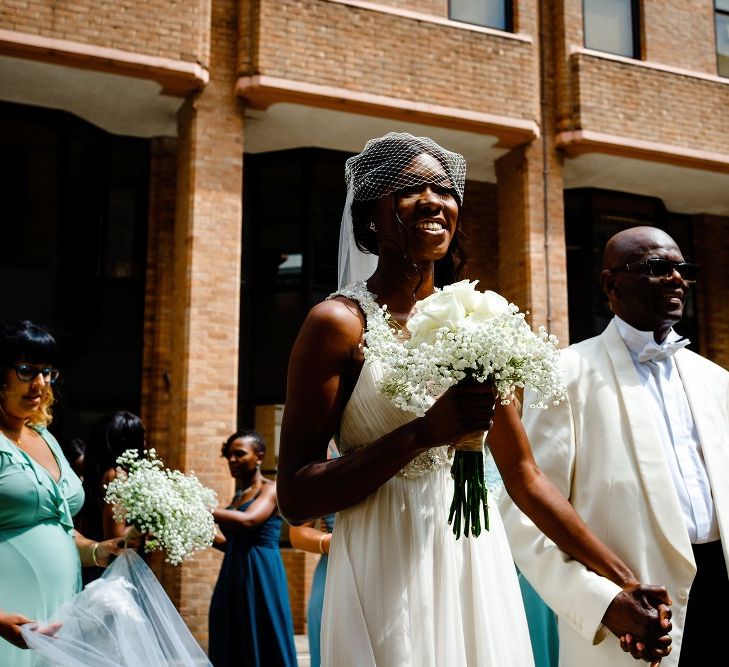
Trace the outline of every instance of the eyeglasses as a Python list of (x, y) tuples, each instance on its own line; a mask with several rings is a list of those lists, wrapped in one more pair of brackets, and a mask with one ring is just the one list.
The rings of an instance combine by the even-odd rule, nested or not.
[(700, 267), (696, 264), (685, 262), (674, 262), (669, 260), (658, 258), (649, 258), (611, 269), (616, 272), (632, 272), (659, 278), (670, 277), (674, 271), (678, 271), (684, 281), (688, 283), (692, 283), (696, 282)]
[(19, 364), (12, 366), (14, 370), (19, 381), (28, 383), (33, 381), (39, 374), (43, 376), (44, 380), (52, 384), (56, 382), (60, 374), (58, 369), (50, 367), (43, 367), (26, 364)]

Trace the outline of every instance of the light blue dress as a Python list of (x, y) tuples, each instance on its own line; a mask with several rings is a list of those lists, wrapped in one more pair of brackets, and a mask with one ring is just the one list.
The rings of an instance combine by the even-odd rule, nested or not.
[[(322, 613), (328, 560), (328, 554), (323, 554), (320, 558), (314, 571), (307, 612), (307, 624), (311, 667), (320, 667), (321, 659), (320, 646)], [(322, 519), (326, 527), (327, 532), (331, 533), (334, 525), (335, 515), (332, 514)]]
[[(72, 535), (73, 527), (72, 517), (81, 509), (84, 497), (82, 484), (66, 460), (57, 441), (45, 428), (37, 428), (38, 432), (48, 445), (56, 459), (61, 473), (57, 483), (47, 469), (37, 462), (5, 436), (0, 433), (0, 565), (2, 572), (0, 579), (0, 608), (7, 612), (20, 613), (33, 620), (42, 621), (50, 620), (57, 609), (81, 589), (81, 567), (78, 552)], [(0, 638), (0, 666), (29, 667), (37, 663), (34, 651), (19, 649)]]

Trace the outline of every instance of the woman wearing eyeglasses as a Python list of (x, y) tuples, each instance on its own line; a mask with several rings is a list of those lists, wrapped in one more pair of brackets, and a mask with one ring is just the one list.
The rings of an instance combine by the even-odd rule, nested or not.
[(84, 497), (82, 484), (63, 455), (59, 444), (46, 428), (52, 421), (51, 408), (54, 401), (52, 385), (58, 378), (56, 341), (48, 331), (29, 321), (0, 324), (0, 568), (0, 665), (26, 667), (36, 664), (35, 654), (21, 650), (25, 645), (20, 633), (20, 626), (27, 622), (48, 620), (58, 607), (81, 589), (81, 566), (108, 565), (111, 557), (122, 550), (116, 539), (97, 542), (86, 538), (73, 529), (72, 517), (82, 506)]

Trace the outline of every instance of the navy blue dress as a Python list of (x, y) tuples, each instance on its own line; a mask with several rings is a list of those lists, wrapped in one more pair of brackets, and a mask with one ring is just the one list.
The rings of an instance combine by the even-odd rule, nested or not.
[[(225, 554), (211, 602), (209, 618), (209, 657), (214, 667), (291, 667), (297, 664), (286, 574), (279, 548), (279, 536), (283, 519), (274, 514), (261, 525), (249, 530), (222, 529), (228, 541)], [(255, 498), (236, 508), (244, 512)]]

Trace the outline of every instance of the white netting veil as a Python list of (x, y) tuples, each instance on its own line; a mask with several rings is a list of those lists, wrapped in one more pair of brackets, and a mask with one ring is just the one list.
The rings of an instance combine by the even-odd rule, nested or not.
[[(361, 153), (348, 159), (345, 166), (345, 181), (353, 187), (353, 199), (359, 201), (376, 199), (401, 189), (425, 183), (439, 184), (454, 190), (460, 206), (463, 202), (465, 182), (466, 162), (462, 155), (446, 150), (428, 137), (416, 137), (408, 133), (390, 132), (382, 137), (369, 140)], [(424, 153), (433, 157), (432, 168), (427, 168), (427, 162), (422, 161), (418, 169), (408, 170), (414, 159)]]
[(340, 289), (350, 283), (368, 278), (374, 271), (377, 265), (377, 257), (358, 246), (353, 229), (352, 202), (374, 200), (402, 189), (427, 183), (441, 186), (452, 191), (460, 206), (462, 206), (465, 186), (466, 162), (462, 155), (446, 150), (428, 137), (417, 137), (407, 133), (391, 132), (381, 137), (367, 141), (362, 152), (348, 159), (345, 165), (345, 180), (347, 184), (347, 198), (341, 222), (338, 271), (338, 283)]

